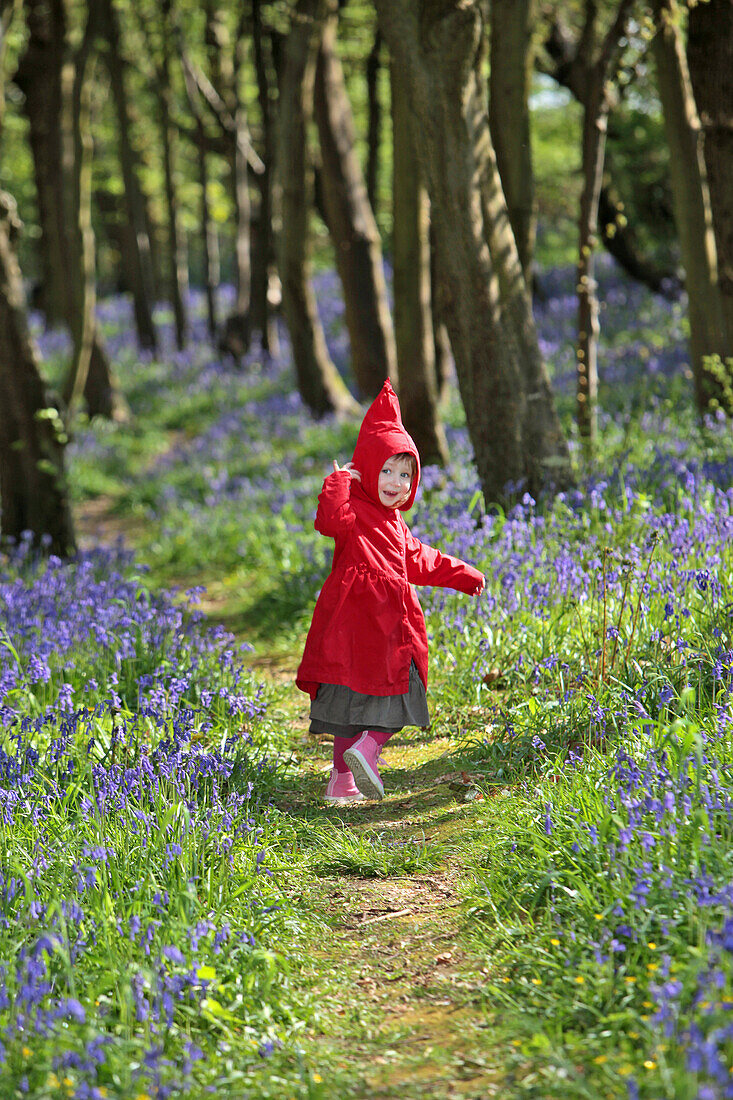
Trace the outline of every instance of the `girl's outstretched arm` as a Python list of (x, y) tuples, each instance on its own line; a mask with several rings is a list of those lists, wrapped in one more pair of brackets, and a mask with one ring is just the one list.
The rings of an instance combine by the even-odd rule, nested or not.
[(407, 578), (410, 583), (451, 588), (470, 594), (479, 594), (484, 588), (485, 578), (479, 570), (463, 561), (420, 542), (408, 530), (406, 536), (406, 554)]
[(345, 535), (354, 525), (355, 517), (350, 504), (350, 489), (352, 478), (361, 478), (357, 471), (352, 469), (350, 464), (340, 469), (334, 461), (334, 472), (326, 477), (318, 501), (318, 507), (314, 525), (316, 530), (323, 535), (334, 538)]

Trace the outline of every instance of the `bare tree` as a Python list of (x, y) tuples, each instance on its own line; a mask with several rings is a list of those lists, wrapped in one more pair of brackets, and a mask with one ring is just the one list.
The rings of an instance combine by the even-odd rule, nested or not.
[[(39, 371), (36, 350), (29, 332), (22, 278), (14, 246), (20, 225), (15, 202), (8, 193), (0, 191), (0, 531), (4, 538), (18, 539), (26, 532), (31, 531), (37, 544), (61, 556), (75, 552), (75, 539), (65, 480), (64, 459), (65, 434), (58, 410), (53, 408)], [(8, 0), (0, 0), (0, 140), (2, 136), (5, 101), (5, 53), (6, 37), (15, 9)]]
[(578, 47), (578, 56), (583, 58), (586, 70), (583, 107), (582, 156), (583, 186), (580, 203), (577, 278), (578, 297), (577, 384), (577, 420), (579, 432), (587, 453), (591, 451), (596, 438), (597, 394), (598, 384), (597, 359), (600, 324), (594, 261), (598, 227), (598, 212), (603, 176), (608, 115), (612, 104), (612, 85), (613, 67), (634, 0), (620, 0), (611, 25), (598, 46), (597, 7), (595, 0), (585, 0), (585, 21)]
[(146, 74), (157, 105), (156, 117), (163, 167), (165, 209), (167, 221), (166, 263), (170, 300), (173, 308), (176, 345), (180, 351), (185, 347), (189, 327), (186, 301), (188, 286), (188, 261), (185, 237), (181, 225), (176, 181), (177, 171), (179, 134), (174, 117), (174, 90), (172, 84), (172, 66), (173, 44), (176, 40), (175, 14), (171, 0), (161, 0), (157, 29), (160, 37), (160, 49), (154, 40), (152, 25), (139, 5), (133, 5), (132, 9), (145, 45), (149, 68)]
[(41, 252), (43, 267), (43, 301), (50, 323), (64, 322), (73, 336), (73, 356), (63, 395), (71, 407), (83, 392), (90, 414), (118, 418), (126, 416), (126, 407), (116, 385), (95, 317), (95, 248), (91, 217), (91, 131), (89, 120), (91, 83), (87, 67), (98, 31), (97, 8), (90, 8), (81, 44), (73, 49), (68, 40), (66, 0), (25, 0), (24, 9), (28, 33), (27, 44), (14, 79), (24, 94), (24, 108), (28, 121), (41, 228)]
[(393, 63), (391, 67), (393, 154), (393, 287), (400, 402), (405, 425), (417, 444), (423, 462), (444, 465), (448, 457), (447, 440), (439, 417), (432, 305), (430, 241), (430, 203), (415, 149), (407, 93), (399, 66)]
[(691, 81), (704, 135), (703, 150), (709, 190), (717, 255), (718, 279), (726, 328), (727, 355), (733, 354), (733, 0), (708, 0), (690, 7), (688, 22), (687, 56)]
[(379, 75), (381, 67), (382, 37), (378, 26), (375, 31), (373, 43), (366, 61), (366, 77), (368, 112), (366, 186), (370, 205), (376, 217), (378, 197), (378, 179), (380, 163), (380, 149), (382, 112), (378, 87)]
[(670, 148), (670, 178), (680, 250), (685, 271), (690, 331), (690, 353), (697, 407), (703, 412), (714, 402), (725, 401), (724, 386), (706, 367), (706, 357), (718, 355), (724, 363), (727, 352), (724, 316), (717, 271), (717, 259), (711, 206), (702, 146), (702, 137), (686, 60), (676, 0), (653, 0), (656, 32), (651, 43), (668, 144)]
[(260, 0), (252, 0), (252, 30), (253, 50), (262, 128), (263, 162), (262, 170), (259, 174), (260, 202), (252, 264), (252, 327), (260, 331), (263, 349), (274, 357), (280, 352), (275, 309), (280, 300), (280, 285), (276, 270), (275, 250), (273, 228), (273, 182), (275, 174), (276, 131), (275, 78), (271, 35), (264, 32)]
[(325, 20), (318, 55), (315, 78), (314, 104), (321, 149), (321, 185), (326, 222), (334, 242), (337, 269), (342, 284), (353, 371), (359, 396), (372, 398), (378, 394), (386, 378), (396, 381), (396, 351), (383, 267), (381, 240), (367, 194), (357, 153), (353, 119), (340, 60), (336, 51), (338, 16), (335, 12)]
[(207, 308), (207, 322), (209, 335), (212, 340), (216, 337), (218, 325), (217, 314), (217, 289), (220, 279), (218, 243), (215, 227), (211, 215), (209, 202), (208, 141), (203, 106), (193, 70), (188, 58), (183, 36), (177, 34), (183, 67), (184, 84), (189, 105), (194, 119), (194, 128), (200, 196), (201, 236), (204, 269), (204, 283)]
[(536, 211), (530, 137), (529, 94), (534, 65), (533, 33), (535, 18), (535, 0), (491, 0), (491, 42), (489, 80), (489, 114), (491, 133), (511, 224), (528, 289), (531, 285), (536, 225)]
[(317, 51), (324, 20), (327, 14), (327, 0), (298, 0), (294, 11), (291, 28), (285, 43), (279, 102), (277, 166), (282, 189), (282, 223), (279, 245), (279, 265), (282, 282), (283, 306), (290, 337), (298, 388), (305, 403), (317, 416), (330, 412), (355, 413), (358, 407), (349, 393), (329, 355), (310, 280), (310, 264), (308, 252), (308, 219), (310, 211), (310, 179), (306, 135), (312, 111), (314, 77)]
[(40, 548), (45, 535), (48, 550), (63, 557), (71, 555), (76, 548), (64, 470), (64, 445), (66, 438), (59, 413), (48, 396), (39, 370), (37, 353), (29, 332), (21, 276), (12, 240), (19, 227), (14, 201), (5, 193), (0, 191), (0, 529), (4, 538), (18, 539), (29, 530)]
[(571, 478), (569, 456), (540, 352), (529, 297), (508, 215), (490, 135), (483, 66), (484, 12), (481, 0), (436, 0), (428, 5), (415, 0), (376, 0), (380, 24), (394, 59), (404, 74), (415, 119), (414, 132), (418, 154), (428, 187), (436, 239), (438, 277), (445, 292), (447, 321), (467, 423), (486, 501), (507, 501), (521, 486), (536, 494), (551, 484), (567, 484)]
[(145, 203), (137, 172), (137, 160), (131, 137), (131, 114), (127, 86), (129, 65), (122, 53), (118, 15), (113, 0), (90, 0), (91, 4), (98, 5), (100, 32), (106, 43), (103, 55), (109, 75), (116, 117), (119, 160), (124, 187), (123, 194), (125, 211), (130, 231), (127, 235), (130, 243), (125, 251), (130, 256), (129, 274), (138, 339), (142, 348), (157, 352), (158, 342), (152, 314), (155, 293), (152, 259), (145, 213)]

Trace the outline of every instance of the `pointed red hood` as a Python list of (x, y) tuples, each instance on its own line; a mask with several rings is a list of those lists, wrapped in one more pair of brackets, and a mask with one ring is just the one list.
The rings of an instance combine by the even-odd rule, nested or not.
[(412, 507), (420, 479), (420, 460), (416, 445), (403, 426), (398, 399), (388, 379), (364, 416), (353, 456), (354, 467), (361, 473), (361, 483), (356, 482), (371, 500), (379, 503), (377, 484), (379, 473), (387, 460), (396, 454), (408, 453), (414, 456), (417, 466), (417, 474), (413, 480), (408, 500), (399, 508), (405, 512)]

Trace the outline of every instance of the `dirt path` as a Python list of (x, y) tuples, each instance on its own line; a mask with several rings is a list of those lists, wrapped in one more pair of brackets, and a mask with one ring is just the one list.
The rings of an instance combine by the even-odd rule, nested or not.
[[(466, 943), (462, 894), (470, 877), (470, 840), (485, 834), (487, 805), (451, 762), (452, 741), (427, 732), (411, 731), (393, 737), (385, 754), (385, 799), (338, 810), (324, 806), (321, 798), (330, 768), (331, 743), (307, 735), (307, 700), (293, 685), (296, 663), (293, 655), (254, 653), (250, 665), (278, 690), (278, 719), (292, 728), (297, 771), (278, 800), (280, 809), (320, 836), (326, 826), (336, 835), (381, 845), (416, 845), (428, 858), (429, 867), (390, 875), (360, 874), (357, 867), (330, 871), (324, 863), (304, 879), (302, 870), (282, 880), (297, 908), (310, 914), (293, 942), (297, 971), (292, 978), (314, 1009), (313, 1022), (301, 1040), (307, 1063), (318, 1068), (316, 1097), (331, 1100), (430, 1097), (434, 1100), (483, 1099), (510, 1094), (492, 1032), (490, 1013), (481, 992), (486, 980), (485, 958), (472, 954)], [(111, 511), (110, 503), (102, 498), (80, 507), (76, 517), (81, 546), (110, 545), (128, 537), (133, 544), (141, 533)], [(215, 596), (201, 607), (216, 622), (224, 608)]]
[(407, 731), (392, 738), (385, 752), (385, 799), (336, 810), (325, 806), (321, 799), (330, 767), (331, 742), (307, 735), (307, 699), (284, 685), (293, 683), (295, 665), (280, 657), (273, 663), (255, 658), (254, 665), (284, 688), (283, 715), (292, 727), (300, 777), (284, 794), (279, 808), (312, 823), (315, 832), (324, 820), (353, 838), (401, 846), (416, 845), (434, 861), (432, 867), (385, 877), (365, 877), (356, 867), (328, 874), (328, 862), (304, 885), (301, 877), (290, 886), (308, 906), (315, 923), (302, 944), (310, 960), (301, 977), (321, 1007), (317, 1025), (309, 1031), (305, 1045), (309, 1059), (332, 1067), (324, 1096), (364, 1098), (488, 1098), (508, 1094), (490, 1024), (490, 1012), (481, 994), (487, 978), (485, 959), (470, 952), (464, 932), (465, 912), (462, 898), (469, 874), (470, 838), (482, 834), (488, 805), (463, 773), (451, 770), (452, 741), (423, 731)]

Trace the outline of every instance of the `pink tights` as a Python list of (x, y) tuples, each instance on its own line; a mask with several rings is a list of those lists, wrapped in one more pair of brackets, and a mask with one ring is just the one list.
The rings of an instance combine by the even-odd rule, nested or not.
[[(340, 773), (345, 773), (349, 770), (343, 759), (344, 752), (355, 744), (363, 734), (360, 733), (353, 737), (334, 737), (333, 756), (333, 767)], [(393, 734), (389, 732), (367, 731), (381, 749)]]

